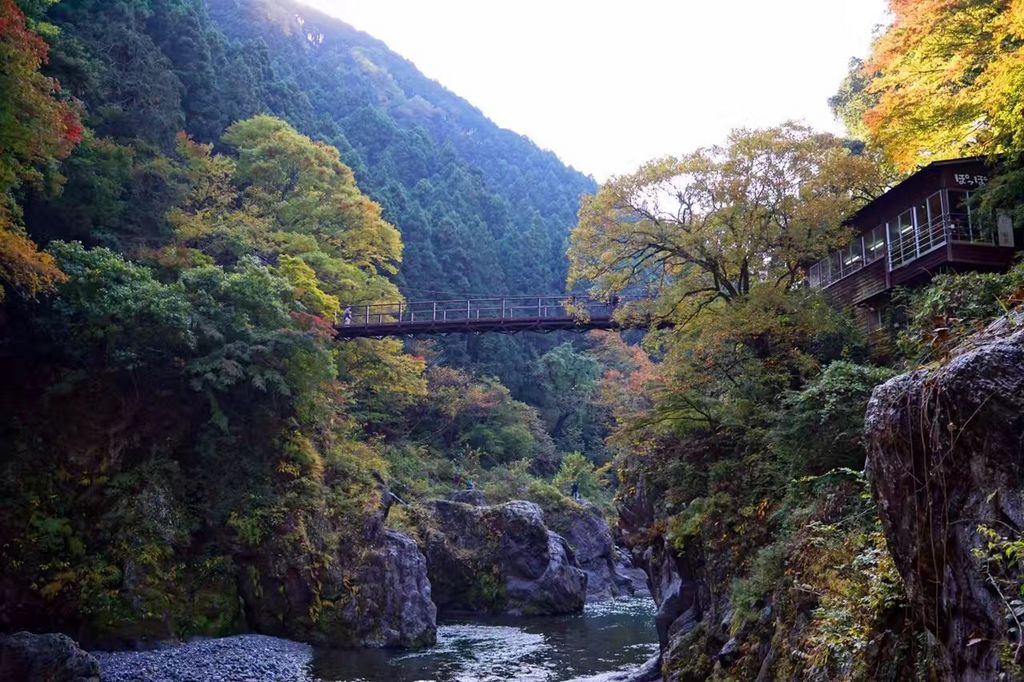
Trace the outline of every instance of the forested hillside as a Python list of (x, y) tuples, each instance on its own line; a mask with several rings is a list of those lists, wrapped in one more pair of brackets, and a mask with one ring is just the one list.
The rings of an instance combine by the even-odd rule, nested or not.
[[(200, 142), (216, 142), (229, 124), (261, 112), (279, 116), (303, 133), (337, 148), (365, 192), (382, 206), (384, 218), (399, 228), (406, 250), (394, 280), (410, 300), (454, 295), (559, 292), (564, 288), (566, 239), (582, 193), (594, 190), (594, 183), (518, 134), (498, 128), (474, 107), (429, 79), (378, 40), (295, 2), (203, 0), (68, 0), (51, 8), (46, 18), (57, 26), (47, 72), (58, 78), (65, 91), (85, 103), (87, 124), (96, 134), (76, 151), (65, 171), (68, 181), (60, 207), (42, 206), (28, 212), (29, 229), (42, 238), (73, 238), (126, 250), (158, 245), (166, 235), (146, 217), (163, 214), (173, 187), (160, 173), (161, 157), (173, 147), (175, 134), (182, 129)], [(444, 342), (445, 357), (498, 374), (518, 392), (521, 379), (510, 367), (538, 354), (538, 341), (459, 339)], [(135, 179), (128, 191), (123, 180)]]
[(549, 337), (550, 351), (499, 341), (484, 349), (491, 369), (514, 371), (530, 384), (536, 408), (518, 401), (500, 381), (444, 365), (445, 349), (370, 338), (338, 343), (331, 326), (345, 304), (395, 301), (406, 292), (562, 290), (564, 242), (580, 192), (592, 183), (517, 135), (502, 130), (370, 38), (332, 20), (274, 2), (206, 5), (192, 0), (0, 2), (0, 377), (0, 629), (59, 629), (107, 645), (252, 630), (332, 645), (419, 646), (433, 642), (435, 621), (422, 555), (412, 540), (387, 526), (402, 526), (403, 513), (388, 514), (394, 492), (407, 502), (446, 495), (471, 477), (491, 502), (528, 497), (559, 507), (572, 480), (585, 479), (596, 498), (607, 500), (593, 462), (569, 451), (590, 444), (599, 457), (602, 429), (588, 406), (598, 375), (597, 363)]
[[(844, 296), (859, 285), (855, 277), (823, 291), (807, 285), (808, 267), (828, 253), (836, 264), (856, 264), (847, 217), (909, 175), (938, 160), (983, 157), (991, 176), (972, 191), (968, 209), (974, 226), (1024, 220), (1024, 125), (1020, 103), (1024, 50), (1024, 3), (983, 0), (890, 0), (891, 23), (878, 32), (869, 54), (856, 59), (831, 104), (847, 126), (851, 139), (839, 139), (790, 124), (762, 130), (736, 130), (722, 145), (653, 160), (630, 175), (614, 178), (583, 203), (570, 247), (570, 279), (590, 283), (601, 296), (643, 283), (654, 295), (642, 311), (673, 320), (673, 329), (650, 333), (643, 346), (660, 351), (655, 363), (638, 352), (618, 377), (607, 372), (602, 390), (617, 424), (609, 439), (618, 454), (620, 522), (628, 545), (647, 570), (657, 602), (662, 674), (665, 680), (1023, 680), (1024, 514), (1021, 509), (1024, 264), (1001, 268), (971, 261), (933, 265), (890, 261), (886, 276), (912, 275), (885, 300)], [(897, 234), (937, 224), (943, 248), (956, 249), (956, 208), (926, 213), (897, 189), (889, 193), (887, 253), (898, 253)], [(883, 322), (866, 329), (849, 315), (854, 300), (881, 313)], [(915, 227), (894, 221), (900, 211), (915, 215)]]

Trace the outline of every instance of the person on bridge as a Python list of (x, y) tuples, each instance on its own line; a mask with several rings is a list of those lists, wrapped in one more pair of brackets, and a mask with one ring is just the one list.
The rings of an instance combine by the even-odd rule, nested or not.
[(352, 323), (352, 311), (351, 306), (346, 306), (344, 310), (343, 317), (343, 324), (346, 326), (350, 326)]

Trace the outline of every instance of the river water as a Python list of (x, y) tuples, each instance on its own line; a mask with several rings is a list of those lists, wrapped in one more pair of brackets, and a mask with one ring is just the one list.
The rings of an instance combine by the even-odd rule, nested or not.
[(582, 614), (571, 616), (539, 617), (487, 617), (439, 621), (437, 646), (418, 652), (370, 650), (318, 651), (313, 660), (313, 675), (321, 680), (354, 682), (483, 681), (561, 682), (569, 680), (600, 680), (605, 674), (638, 666), (657, 652), (657, 636), (653, 625), (654, 603), (648, 598), (625, 598), (588, 604)]

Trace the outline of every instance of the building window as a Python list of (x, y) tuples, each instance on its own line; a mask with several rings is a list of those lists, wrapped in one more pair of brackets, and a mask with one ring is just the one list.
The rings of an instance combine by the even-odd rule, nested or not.
[(917, 257), (917, 237), (915, 232), (914, 215), (914, 209), (908, 209), (900, 214), (895, 221), (889, 223), (889, 241), (890, 263), (893, 268), (898, 267)]
[(885, 249), (885, 231), (886, 227), (883, 223), (864, 235), (864, 246), (865, 264), (874, 262), (884, 255)]
[(941, 192), (936, 192), (915, 209), (917, 223), (918, 245), (918, 255), (945, 243), (945, 231), (941, 201)]
[(994, 240), (994, 233), (988, 221), (982, 219), (981, 215), (972, 209), (971, 203), (972, 193), (965, 190), (950, 189), (948, 193), (950, 212), (949, 216), (951, 239), (957, 241), (993, 244)]
[(832, 281), (829, 264), (829, 258), (824, 258), (817, 265), (819, 273), (822, 288), (828, 286)]
[(843, 274), (845, 275), (860, 269), (864, 264), (863, 239), (858, 236), (848, 247), (841, 252), (842, 256)]

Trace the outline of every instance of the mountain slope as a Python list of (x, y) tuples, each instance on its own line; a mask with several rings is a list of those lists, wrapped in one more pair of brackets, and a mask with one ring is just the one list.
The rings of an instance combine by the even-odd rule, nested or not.
[(85, 100), (94, 129), (117, 138), (142, 138), (164, 147), (180, 127), (201, 141), (215, 141), (229, 122), (263, 111), (281, 116), (305, 133), (338, 147), (365, 189), (384, 206), (386, 217), (401, 229), (407, 252), (399, 280), (411, 298), (436, 290), (454, 293), (538, 293), (561, 290), (564, 279), (563, 243), (574, 220), (580, 194), (595, 190), (593, 181), (568, 167), (521, 135), (498, 127), (470, 104), (421, 74), (412, 63), (389, 50), (383, 43), (343, 23), (297, 3), (262, 0), (115, 0), (106, 4), (88, 0), (66, 0), (52, 11), (63, 33), (53, 69), (71, 92)]
[[(356, 174), (359, 186), (384, 207), (384, 217), (400, 229), (406, 250), (396, 280), (409, 300), (464, 295), (536, 294), (562, 291), (565, 278), (564, 248), (582, 194), (596, 189), (593, 180), (566, 166), (523, 136), (498, 127), (473, 106), (420, 73), (412, 63), (389, 50), (383, 43), (343, 23), (290, 0), (65, 0), (50, 9), (49, 17), (60, 29), (48, 70), (86, 105), (88, 125), (100, 136), (141, 149), (168, 151), (182, 128), (199, 141), (216, 142), (229, 123), (264, 111), (282, 117), (302, 132), (337, 147)], [(111, 219), (108, 205), (82, 209), (83, 203), (96, 202), (95, 163), (84, 164), (90, 177), (76, 179), (74, 158), (67, 166), (70, 212), (48, 210), (29, 222), (37, 238), (69, 237), (126, 248), (126, 242), (158, 245), (167, 228), (160, 220), (173, 187), (136, 187), (109, 198), (119, 212)], [(446, 359), (499, 375), (516, 391), (516, 365), (552, 344), (548, 340), (488, 339), (448, 339), (441, 343)], [(140, 178), (140, 153), (132, 151), (136, 179)], [(127, 188), (128, 180), (116, 177), (109, 184)]]

